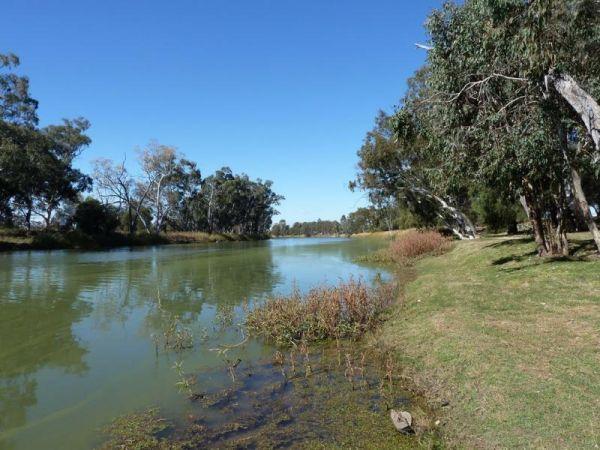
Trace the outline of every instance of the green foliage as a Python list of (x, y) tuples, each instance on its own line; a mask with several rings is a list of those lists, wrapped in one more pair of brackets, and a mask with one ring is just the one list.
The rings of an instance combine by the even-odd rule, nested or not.
[(79, 204), (73, 217), (73, 221), (77, 229), (87, 234), (94, 235), (102, 234), (106, 235), (114, 232), (119, 224), (119, 219), (116, 209), (110, 206), (101, 204), (97, 199), (89, 198)]
[(477, 221), (482, 225), (486, 226), (489, 232), (496, 233), (509, 230), (515, 231), (517, 222), (527, 220), (521, 207), (514, 202), (503, 198), (496, 192), (490, 189), (483, 189), (473, 194), (472, 209)]
[(28, 78), (17, 75), (10, 71), (19, 66), (20, 62), (18, 56), (12, 54), (0, 54), (0, 120), (18, 125), (30, 127), (37, 125), (38, 121), (37, 112), (38, 102), (29, 96), (29, 82)]
[[(152, 142), (139, 154), (142, 177), (133, 178), (123, 164), (116, 164), (108, 160), (98, 160), (94, 171), (99, 195), (103, 202), (115, 207), (102, 207), (89, 201), (85, 202), (78, 211), (77, 218), (79, 228), (93, 234), (105, 234), (114, 230), (114, 213), (118, 213), (123, 228), (133, 235), (140, 229), (156, 233), (167, 231), (203, 231), (211, 233), (233, 233), (258, 236), (269, 232), (276, 205), (284, 198), (272, 191), (272, 181), (252, 180), (245, 174), (235, 174), (225, 167), (203, 180), (196, 163), (186, 159), (173, 147)], [(68, 210), (64, 206), (76, 203), (83, 192), (90, 190), (93, 180), (73, 167), (73, 162), (91, 142), (86, 133), (91, 124), (85, 119), (64, 120), (62, 124), (37, 128), (37, 102), (29, 96), (29, 81), (13, 72), (20, 62), (15, 55), (0, 55), (0, 224), (10, 226), (21, 225), (30, 230), (39, 218), (47, 230), (59, 220), (67, 222), (69, 218), (59, 212)]]
[(269, 232), (272, 222), (272, 217), (277, 213), (275, 206), (279, 204), (283, 198), (272, 190), (272, 181), (252, 180), (245, 174), (234, 174), (230, 168), (224, 167), (202, 181), (197, 190), (187, 196), (182, 197), (179, 208), (174, 208), (173, 218), (168, 223), (175, 229), (180, 230), (203, 231), (223, 233), (235, 233), (249, 235), (261, 235)]
[(281, 221), (272, 228), (271, 234), (277, 236), (304, 236), (308, 237), (315, 236), (334, 236), (344, 232), (339, 221), (320, 220), (309, 222), (295, 222), (291, 227), (286, 224), (285, 221)]
[[(377, 225), (371, 221), (363, 230), (404, 228), (410, 226), (435, 226), (441, 223), (464, 234), (474, 234), (474, 230), (465, 215), (458, 209), (447, 205), (451, 203), (459, 207), (467, 206), (467, 183), (462, 180), (453, 184), (440, 183), (438, 155), (434, 152), (429, 151), (429, 141), (425, 126), (426, 122), (407, 106), (398, 110), (395, 116), (391, 117), (381, 111), (375, 119), (375, 127), (368, 133), (362, 146), (358, 153), (359, 160), (357, 178), (349, 184), (351, 189), (359, 188), (367, 191), (371, 202), (378, 211)], [(424, 84), (427, 71), (419, 72), (409, 84), (410, 88), (407, 98), (418, 97)]]
[(72, 166), (73, 161), (91, 141), (85, 133), (90, 126), (86, 119), (64, 120), (63, 124), (50, 126), (42, 129), (35, 128), (38, 121), (36, 113), (37, 102), (30, 97), (28, 91), (28, 80), (9, 71), (18, 65), (18, 59), (13, 55), (0, 55), (0, 175), (0, 221), (11, 226), (15, 221), (15, 212), (26, 227), (31, 228), (32, 214), (41, 217), (47, 229), (56, 210), (63, 202), (76, 200), (80, 193), (88, 189), (91, 184), (91, 179)]
[[(427, 22), (432, 48), (428, 55), (427, 95), (413, 101), (419, 116), (426, 123), (432, 150), (442, 156), (440, 168), (450, 182), (466, 177), (477, 182), (474, 186), (477, 190), (492, 189), (504, 198), (523, 197), (531, 214), (540, 253), (566, 253), (566, 234), (572, 167), (585, 167), (589, 154), (585, 144), (589, 140), (580, 117), (558, 96), (549, 91), (546, 81), (547, 76), (556, 72), (568, 73), (593, 95), (599, 95), (597, 88), (600, 77), (599, 29), (596, 18), (600, 12), (600, 3), (586, 0), (557, 0), (526, 2), (519, 0), (498, 1), (486, 0), (470, 0), (461, 5), (447, 3), (439, 10), (433, 12)], [(488, 214), (490, 222), (503, 221), (497, 205), (477, 205), (481, 213)], [(568, 146), (569, 139), (580, 144), (577, 152)]]

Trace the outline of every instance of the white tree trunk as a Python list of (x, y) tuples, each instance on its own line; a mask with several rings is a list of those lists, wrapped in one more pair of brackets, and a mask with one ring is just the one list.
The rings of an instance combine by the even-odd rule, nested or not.
[[(438, 214), (439, 217), (446, 222), (446, 224), (459, 239), (463, 240), (467, 240), (475, 239), (477, 236), (475, 227), (469, 218), (462, 212), (456, 208), (450, 205), (440, 197), (423, 188), (413, 188), (413, 191), (419, 194), (434, 200), (448, 215)], [(451, 221), (447, 220), (449, 215)]]
[(600, 151), (600, 105), (584, 90), (583, 90), (571, 76), (564, 74), (560, 75), (552, 74), (546, 75), (546, 83), (547, 87), (553, 87), (571, 106), (581, 118), (593, 141), (597, 151)]
[(575, 168), (571, 167), (572, 182), (573, 194), (586, 222), (595, 242), (598, 251), (600, 252), (600, 232), (592, 216), (587, 199), (583, 190), (581, 182), (581, 177)]

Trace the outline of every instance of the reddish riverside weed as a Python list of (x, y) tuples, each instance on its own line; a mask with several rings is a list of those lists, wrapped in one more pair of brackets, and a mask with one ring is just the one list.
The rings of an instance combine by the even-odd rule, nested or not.
[(297, 289), (291, 295), (271, 298), (249, 313), (247, 320), (248, 328), (258, 334), (273, 340), (281, 345), (292, 345), (302, 341), (307, 342), (341, 338), (356, 338), (373, 328), (382, 321), (384, 313), (394, 301), (396, 289), (392, 284), (385, 284), (372, 288), (359, 281), (350, 280), (333, 287), (316, 287), (303, 296)]

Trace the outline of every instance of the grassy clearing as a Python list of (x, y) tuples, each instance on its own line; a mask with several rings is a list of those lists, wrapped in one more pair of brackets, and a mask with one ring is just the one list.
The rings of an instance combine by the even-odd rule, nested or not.
[(448, 444), (468, 447), (495, 448), (531, 447), (540, 448), (598, 448), (600, 442), (600, 260), (588, 256), (592, 247), (586, 236), (574, 236), (575, 258), (545, 261), (536, 257), (535, 246), (529, 239), (498, 237), (459, 243), (452, 252), (418, 262), (418, 279), (407, 286), (403, 308), (382, 326), (378, 344), (394, 349), (405, 376), (438, 407), (449, 402), (448, 406), (442, 407), (444, 434)]
[(180, 232), (162, 233), (158, 235), (143, 233), (136, 234), (132, 236), (119, 232), (108, 235), (91, 236), (77, 231), (61, 232), (55, 232), (35, 231), (29, 232), (17, 229), (0, 229), (0, 251), (29, 250), (78, 249), (98, 249), (118, 247), (156, 245), (206, 243), (233, 241), (241, 241), (266, 238), (263, 236), (244, 236), (227, 233)]
[(395, 298), (395, 287), (391, 284), (383, 284), (371, 289), (362, 282), (351, 280), (334, 287), (318, 287), (311, 290), (304, 296), (297, 290), (289, 296), (274, 297), (248, 313), (247, 325), (250, 330), (282, 345), (290, 345), (302, 342), (314, 342), (328, 339), (357, 338), (381, 323), (384, 311), (388, 310)]

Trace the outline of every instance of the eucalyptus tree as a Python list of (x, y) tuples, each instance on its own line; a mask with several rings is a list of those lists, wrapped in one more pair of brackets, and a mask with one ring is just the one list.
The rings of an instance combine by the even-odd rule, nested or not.
[(76, 201), (80, 193), (88, 190), (91, 186), (92, 182), (91, 178), (72, 166), (73, 160), (91, 143), (91, 139), (85, 134), (91, 125), (85, 118), (78, 118), (73, 120), (64, 120), (62, 125), (51, 125), (40, 130), (41, 134), (46, 138), (47, 146), (45, 153), (37, 155), (35, 170), (41, 179), (40, 188), (33, 202), (33, 213), (39, 216), (43, 219), (46, 228), (49, 228), (55, 211), (65, 201), (71, 202)]
[(140, 154), (140, 162), (144, 176), (142, 180), (136, 184), (139, 198), (146, 200), (153, 213), (153, 226), (156, 233), (163, 231), (170, 216), (179, 205), (183, 190), (192, 183), (199, 185), (200, 179), (200, 172), (194, 163), (187, 160), (173, 147), (160, 144), (153, 140)]
[(374, 129), (367, 133), (363, 144), (358, 152), (359, 160), (357, 178), (349, 184), (351, 189), (360, 188), (368, 191), (371, 202), (377, 205), (388, 205), (396, 203), (408, 207), (412, 212), (420, 217), (426, 225), (435, 225), (439, 220), (461, 239), (470, 239), (476, 237), (475, 229), (470, 219), (458, 208), (452, 204), (460, 202), (465, 193), (463, 189), (446, 189), (443, 193), (436, 189), (436, 183), (432, 181), (436, 163), (431, 158), (432, 154), (426, 151), (427, 143), (420, 123), (408, 108), (402, 108), (393, 118), (381, 111), (377, 116)]
[(281, 201), (283, 197), (277, 194), (273, 190), (271, 181), (264, 181), (260, 179), (253, 181), (245, 174), (234, 174), (230, 168), (223, 167), (204, 180), (202, 184), (200, 205), (204, 208), (204, 214), (199, 214), (205, 219), (208, 231), (233, 232), (256, 235), (267, 233), (271, 229), (272, 218), (277, 212), (275, 208)]
[(291, 226), (287, 225), (286, 221), (282, 219), (271, 227), (271, 235), (277, 237), (281, 236), (285, 236), (289, 234), (290, 227)]
[[(11, 202), (19, 192), (19, 186), (25, 185), (25, 178), (32, 174), (27, 170), (28, 164), (27, 158), (18, 150), (29, 142), (29, 151), (33, 145), (28, 141), (36, 137), (32, 131), (38, 123), (37, 110), (38, 102), (30, 96), (28, 77), (20, 76), (14, 72), (20, 63), (19, 58), (13, 54), (0, 54), (0, 218), (2, 223), (13, 224), (13, 214)], [(20, 128), (27, 127), (26, 131)]]
[[(569, 153), (567, 138), (578, 125), (586, 125), (577, 112), (569, 115), (561, 96), (553, 95), (548, 85), (559, 86), (559, 80), (578, 78), (592, 87), (597, 81), (598, 35), (597, 19), (598, 2), (585, 0), (549, 1), (495, 0), (468, 0), (462, 5), (448, 3), (430, 16), (427, 26), (431, 39), (428, 58), (430, 72), (428, 97), (420, 100), (432, 118), (429, 128), (433, 144), (441, 154), (448, 173), (464, 172), (489, 184), (495, 184), (521, 197), (532, 222), (540, 254), (565, 254), (568, 250), (564, 224), (566, 199), (569, 189), (575, 193), (581, 207), (583, 191), (577, 189), (572, 176), (576, 155)], [(600, 239), (592, 219), (588, 223), (600, 249)]]
[(30, 96), (29, 89), (29, 80), (27, 77), (18, 75), (14, 71), (20, 64), (20, 59), (15, 55), (10, 53), (8, 54), (0, 54), (0, 120), (17, 125), (26, 126), (33, 129), (38, 123), (38, 118), (37, 114), (38, 102)]
[(143, 188), (139, 193), (136, 189), (136, 181), (128, 171), (125, 165), (125, 160), (120, 163), (116, 163), (109, 159), (101, 158), (94, 161), (94, 166), (93, 177), (98, 197), (106, 203), (114, 206), (124, 214), (124, 219), (129, 234), (135, 234), (138, 228), (138, 223), (141, 223), (147, 233), (150, 233), (150, 222), (147, 217), (146, 201), (149, 193), (149, 190)]
[(29, 79), (14, 73), (20, 62), (15, 55), (0, 55), (0, 219), (7, 224), (13, 223), (15, 209), (21, 211), (22, 219), (27, 228), (31, 228), (32, 214), (42, 217), (47, 228), (50, 224), (54, 213), (61, 203), (75, 200), (80, 193), (88, 189), (90, 185), (90, 179), (73, 167), (73, 161), (91, 141), (86, 132), (89, 127), (89, 122), (82, 118), (71, 120), (64, 120), (62, 124), (39, 129), (37, 113), (38, 102), (29, 95)]

